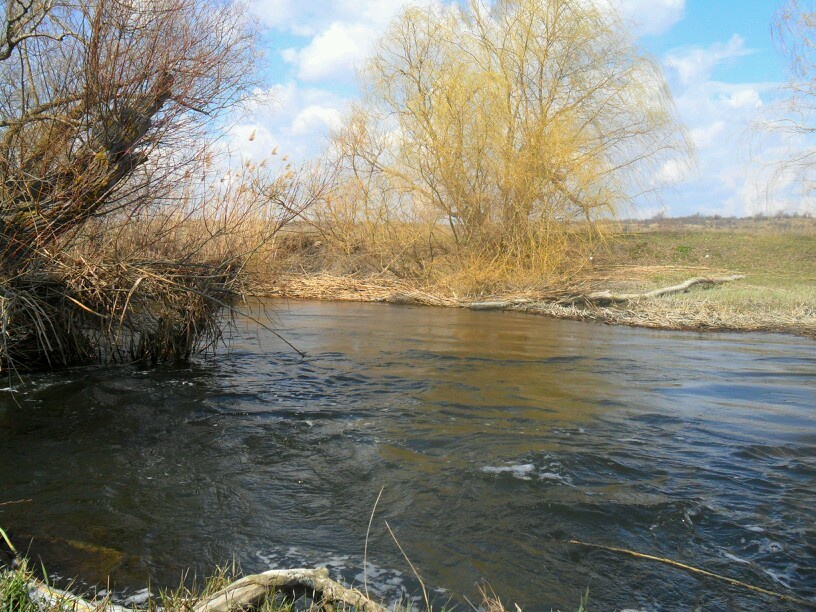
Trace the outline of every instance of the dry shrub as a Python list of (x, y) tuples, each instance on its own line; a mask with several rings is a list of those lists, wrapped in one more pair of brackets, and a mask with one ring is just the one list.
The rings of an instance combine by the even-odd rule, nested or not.
[(279, 175), (262, 164), (229, 162), (212, 138), (223, 126), (223, 118), (254, 89), (255, 32), (241, 0), (164, 0), (137, 4), (122, 0), (94, 0), (87, 2), (16, 0), (9, 2), (0, 29), (0, 171), (0, 368), (14, 370), (108, 360), (184, 361), (196, 350), (214, 348), (220, 337), (224, 312), (241, 292), (248, 266), (262, 266), (272, 236), (325, 186), (320, 177), (285, 167)]
[(570, 223), (538, 221), (526, 224), (523, 230), (507, 234), (501, 225), (485, 224), (479, 239), (460, 244), (449, 227), (430, 214), (424, 217), (416, 212), (368, 202), (368, 209), (359, 210), (360, 200), (348, 199), (341, 189), (334, 189), (332, 198), (327, 198), (308, 210), (308, 224), (301, 224), (299, 230), (287, 235), (280, 243), (279, 271), (287, 273), (325, 273), (337, 275), (392, 277), (408, 281), (428, 291), (460, 297), (539, 290), (561, 284), (578, 273), (591, 261), (590, 257), (614, 234), (616, 225), (610, 221), (596, 222), (577, 221)]
[(43, 258), (23, 274), (5, 281), (0, 305), (4, 327), (2, 354), (8, 366), (18, 370), (45, 366), (56, 367), (92, 361), (134, 361), (148, 359), (153, 362), (186, 360), (194, 349), (214, 346), (220, 336), (219, 310), (233, 301), (235, 277), (231, 269), (215, 265), (103, 260), (91, 263), (81, 258), (63, 254), (50, 258)]

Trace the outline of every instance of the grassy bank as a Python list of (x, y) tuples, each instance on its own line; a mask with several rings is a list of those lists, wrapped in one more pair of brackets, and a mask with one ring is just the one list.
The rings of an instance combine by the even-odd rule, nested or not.
[[(219, 570), (200, 585), (182, 586), (172, 589), (162, 589), (148, 596), (140, 604), (124, 605), (115, 605), (105, 593), (101, 597), (91, 593), (75, 594), (71, 589), (61, 590), (38, 579), (26, 562), (13, 569), (0, 570), (0, 612), (123, 612), (131, 610), (177, 612), (190, 612), (232, 582), (235, 574), (225, 570)], [(271, 593), (252, 609), (257, 612), (293, 612), (297, 600), (298, 610), (323, 610), (320, 606), (293, 593)]]
[[(475, 265), (433, 277), (395, 273), (393, 267), (372, 265), (363, 247), (342, 256), (317, 236), (301, 230), (289, 234), (277, 245), (276, 263), (266, 271), (258, 271), (256, 292), (275, 297), (408, 303), (460, 307), (487, 301), (504, 302), (509, 309), (563, 318), (666, 329), (785, 332), (816, 338), (816, 219), (717, 219), (691, 218), (623, 223), (607, 241), (597, 244), (590, 256), (554, 278), (545, 279), (529, 272), (493, 274)], [(692, 288), (688, 291), (655, 298), (632, 299), (620, 304), (587, 303), (579, 298), (602, 290), (617, 293), (642, 293), (697, 277), (718, 277), (741, 274), (746, 278), (722, 285)], [(472, 282), (461, 282), (467, 275)]]
[[(217, 567), (211, 576), (202, 581), (182, 576), (178, 587), (154, 589), (149, 586), (137, 595), (124, 599), (124, 603), (114, 603), (115, 597), (108, 588), (78, 588), (74, 582), (61, 589), (51, 583), (45, 568), (41, 563), (38, 567), (20, 553), (0, 526), (0, 551), (5, 559), (0, 559), (0, 612), (238, 612), (317, 612), (331, 610), (355, 610), (359, 612), (407, 612), (411, 610), (454, 610), (457, 606), (448, 600), (440, 603), (430, 597), (422, 580), (408, 560), (422, 589), (422, 600), (387, 604), (370, 595), (366, 584), (346, 586), (332, 579), (325, 568), (303, 569), (274, 569), (258, 574), (244, 575), (234, 562), (231, 566)], [(479, 608), (488, 612), (505, 612), (506, 608), (488, 584), (477, 585), (480, 595)], [(586, 603), (582, 597), (579, 612), (583, 611)]]
[[(425, 606), (397, 603), (387, 606), (374, 603), (362, 605), (348, 603), (302, 587), (270, 589), (250, 605), (238, 601), (244, 591), (240, 584), (254, 581), (258, 576), (241, 577), (235, 569), (218, 569), (212, 576), (201, 583), (190, 586), (181, 585), (172, 589), (162, 589), (148, 595), (137, 604), (114, 604), (106, 590), (101, 596), (94, 593), (77, 594), (70, 587), (66, 590), (59, 589), (38, 578), (27, 562), (23, 561), (14, 568), (0, 569), (0, 612), (226, 612), (294, 612), (351, 611), (406, 612), (419, 609), (427, 612), (453, 610), (458, 606), (448, 603), (437, 604), (426, 600)], [(487, 585), (480, 588), (482, 597), (478, 608), (487, 612), (505, 612), (505, 605)], [(577, 612), (585, 611), (586, 602), (583, 597)], [(346, 593), (355, 594), (359, 592), (341, 587)]]

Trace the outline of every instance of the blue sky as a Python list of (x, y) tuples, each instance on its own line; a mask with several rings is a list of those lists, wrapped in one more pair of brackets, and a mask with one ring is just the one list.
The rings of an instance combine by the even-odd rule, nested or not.
[[(680, 115), (697, 147), (698, 167), (690, 170), (677, 164), (662, 167), (658, 178), (670, 186), (660, 202), (643, 202), (633, 214), (646, 217), (662, 210), (673, 216), (698, 213), (708, 214), (741, 215), (800, 208), (795, 196), (768, 198), (766, 188), (772, 164), (785, 153), (779, 140), (757, 140), (749, 129), (778, 96), (778, 88), (786, 78), (785, 64), (773, 44), (770, 24), (780, 4), (775, 0), (595, 0), (601, 2), (618, 2), (624, 14), (632, 23), (640, 45), (649, 50), (662, 65)], [(276, 148), (298, 162), (318, 153), (330, 129), (339, 125), (345, 108), (357, 93), (355, 72), (391, 19), (407, 4), (404, 0), (254, 0), (253, 8), (265, 32), (264, 74), (269, 84), (265, 104), (259, 104), (232, 130), (233, 142), (247, 156), (261, 158)]]

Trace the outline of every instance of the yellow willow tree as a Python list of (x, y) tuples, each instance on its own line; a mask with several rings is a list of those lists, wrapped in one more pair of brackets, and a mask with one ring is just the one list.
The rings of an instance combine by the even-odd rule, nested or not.
[(585, 0), (498, 0), (490, 4), (471, 0), (466, 6), (410, 8), (392, 24), (362, 73), (366, 95), (334, 140), (348, 188), (357, 200), (352, 215), (416, 222), (418, 218), (448, 229), (458, 250), (476, 245), (522, 257), (547, 248), (563, 247), (593, 234), (596, 221), (613, 215), (636, 199), (656, 190), (655, 171), (671, 158), (691, 156), (691, 146), (678, 120), (660, 69), (649, 55), (637, 48), (619, 16), (606, 4)]

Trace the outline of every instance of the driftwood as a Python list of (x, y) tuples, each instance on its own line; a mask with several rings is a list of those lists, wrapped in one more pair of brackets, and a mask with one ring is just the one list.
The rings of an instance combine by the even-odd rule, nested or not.
[(344, 603), (364, 612), (385, 612), (385, 608), (369, 599), (356, 590), (347, 588), (329, 578), (328, 570), (324, 568), (314, 569), (272, 570), (259, 574), (247, 576), (227, 586), (207, 599), (196, 604), (192, 612), (228, 612), (259, 604), (270, 593), (280, 589), (304, 588), (312, 591), (317, 595), (321, 595), (324, 601), (334, 603)]
[(717, 285), (745, 278), (745, 275), (733, 275), (722, 277), (696, 277), (679, 284), (642, 293), (613, 293), (608, 290), (576, 295), (555, 295), (537, 300), (524, 299), (496, 300), (480, 302), (473, 302), (465, 305), (468, 309), (477, 311), (516, 310), (525, 310), (544, 303), (576, 305), (583, 304), (601, 306), (663, 296), (683, 292), (696, 285)]
[(49, 610), (54, 609), (75, 612), (132, 612), (132, 608), (116, 605), (106, 600), (100, 601), (88, 601), (67, 591), (61, 590), (37, 580), (29, 582), (29, 597), (39, 608)]
[[(315, 598), (325, 603), (344, 603), (362, 612), (386, 612), (386, 608), (376, 603), (354, 589), (347, 588), (330, 578), (326, 568), (313, 569), (270, 570), (261, 574), (247, 576), (230, 584), (213, 595), (195, 604), (192, 608), (193, 612), (233, 612), (237, 610), (245, 610), (261, 604), (266, 596), (277, 590), (301, 588), (315, 593)], [(38, 580), (33, 580), (29, 585), (29, 594), (32, 600), (46, 609), (56, 608), (73, 612), (132, 612), (132, 608), (114, 604), (105, 599), (101, 601), (90, 601), (66, 591), (54, 588)]]
[(517, 299), (519, 300), (497, 301), (475, 302), (469, 304), (468, 307), (470, 310), (483, 311), (504, 310), (522, 306), (532, 303), (532, 300), (526, 299)]
[(663, 296), (687, 291), (691, 287), (697, 285), (717, 285), (745, 278), (745, 275), (732, 275), (724, 277), (695, 277), (679, 284), (642, 293), (638, 293), (616, 294), (609, 291), (602, 291), (596, 292), (583, 296), (579, 296), (573, 301), (583, 301), (594, 304), (603, 304), (622, 303), (641, 299), (645, 299)]

